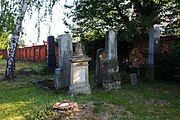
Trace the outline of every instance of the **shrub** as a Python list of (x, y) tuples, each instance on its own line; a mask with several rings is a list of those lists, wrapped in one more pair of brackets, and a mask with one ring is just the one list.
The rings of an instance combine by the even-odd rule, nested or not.
[(167, 81), (174, 81), (178, 82), (180, 79), (180, 42), (176, 43), (175, 43), (172, 48), (172, 50), (170, 54), (165, 54), (161, 56), (160, 64), (161, 68), (160, 66), (160, 72), (159, 76), (160, 80)]

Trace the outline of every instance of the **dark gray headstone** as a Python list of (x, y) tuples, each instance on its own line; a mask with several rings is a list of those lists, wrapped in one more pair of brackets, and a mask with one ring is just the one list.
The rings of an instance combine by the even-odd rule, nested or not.
[(54, 73), (54, 72), (56, 65), (55, 51), (54, 36), (48, 36), (47, 40), (48, 42), (47, 47), (48, 51), (47, 49), (48, 64), (48, 69)]

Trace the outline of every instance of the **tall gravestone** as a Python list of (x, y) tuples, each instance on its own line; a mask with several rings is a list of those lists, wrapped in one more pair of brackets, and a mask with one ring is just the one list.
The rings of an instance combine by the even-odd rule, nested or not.
[(106, 34), (105, 49), (105, 60), (103, 62), (104, 69), (103, 70), (102, 87), (109, 90), (114, 89), (119, 89), (121, 86), (121, 80), (120, 73), (118, 73), (119, 71), (119, 63), (117, 59), (117, 41), (116, 34), (113, 30), (109, 30)]
[(47, 41), (48, 41), (47, 48), (47, 57), (48, 61), (47, 62), (48, 66), (48, 70), (53, 72), (53, 74), (56, 66), (55, 50), (54, 40), (54, 36), (48, 36)]
[(68, 34), (64, 34), (66, 35), (60, 35), (58, 38), (59, 55), (59, 68), (56, 69), (55, 74), (56, 74), (55, 81), (55, 85), (56, 89), (62, 88), (69, 87), (70, 81), (70, 59), (73, 54), (72, 40), (70, 35)]
[(150, 67), (149, 70), (148, 76), (150, 80), (154, 80), (155, 75), (155, 71), (158, 69), (158, 65), (160, 53), (160, 34), (161, 36), (160, 27), (158, 25), (154, 25), (152, 29), (150, 30), (149, 37), (149, 46), (148, 59), (148, 63)]

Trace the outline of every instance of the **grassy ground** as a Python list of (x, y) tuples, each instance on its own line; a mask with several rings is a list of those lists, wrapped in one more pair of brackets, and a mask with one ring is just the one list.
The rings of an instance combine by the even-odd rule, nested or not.
[[(25, 68), (32, 68), (35, 72), (28, 75), (18, 74), (16, 79), (12, 81), (2, 81), (2, 77), (5, 67), (6, 63), (4, 60), (0, 60), (0, 94), (0, 120), (9, 120), (40, 119), (45, 119), (47, 114), (46, 109), (50, 108), (55, 103), (64, 99), (69, 100), (76, 102), (81, 105), (86, 104), (91, 102), (94, 105), (92, 117), (86, 117), (86, 119), (104, 119), (117, 120), (121, 119), (150, 120), (163, 120), (167, 119), (174, 120), (180, 120), (180, 89), (179, 85), (175, 84), (151, 82), (140, 82), (137, 86), (133, 87), (127, 83), (122, 85), (122, 89), (120, 90), (108, 91), (100, 90), (92, 88), (92, 95), (77, 95), (71, 96), (64, 92), (46, 91), (38, 88), (33, 85), (31, 81), (36, 80), (45, 79), (50, 76), (44, 75), (40, 75), (43, 64), (35, 63), (25, 63), (17, 62), (16, 68), (18, 72), (19, 71)], [(91, 74), (91, 81), (93, 78)]]

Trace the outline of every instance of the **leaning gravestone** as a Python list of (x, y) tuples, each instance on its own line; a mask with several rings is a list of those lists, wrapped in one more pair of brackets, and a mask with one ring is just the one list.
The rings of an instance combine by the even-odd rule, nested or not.
[(89, 77), (88, 73), (89, 75), (88, 68), (88, 62), (92, 59), (90, 58), (84, 54), (83, 45), (81, 43), (77, 43), (75, 48), (75, 52), (74, 56), (70, 58), (71, 64), (71, 77), (69, 89), (69, 93), (73, 94), (74, 93), (80, 93), (91, 94), (91, 91), (89, 81)]
[(149, 39), (149, 46), (148, 59), (148, 63), (150, 67), (149, 70), (148, 76), (150, 80), (154, 80), (155, 72), (156, 71), (158, 67), (158, 63), (160, 54), (160, 27), (156, 25), (154, 25), (154, 27), (150, 30)]
[(70, 59), (73, 54), (72, 40), (70, 35), (68, 34), (64, 34), (66, 35), (60, 35), (58, 38), (59, 55), (59, 69), (58, 67), (55, 71), (55, 81), (54, 81), (56, 89), (69, 87), (70, 81)]
[(120, 73), (118, 73), (119, 71), (119, 64), (117, 58), (117, 41), (116, 34), (113, 30), (109, 30), (106, 35), (105, 48), (105, 53), (106, 57), (104, 61), (103, 62), (104, 68), (103, 73), (102, 77), (103, 75), (102, 82), (102, 87), (108, 90), (115, 89), (119, 89), (121, 86), (121, 80)]

